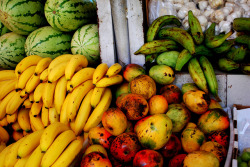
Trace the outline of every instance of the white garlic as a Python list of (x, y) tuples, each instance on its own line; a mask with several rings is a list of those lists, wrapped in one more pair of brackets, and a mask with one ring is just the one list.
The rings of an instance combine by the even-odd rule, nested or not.
[(222, 22), (220, 21), (224, 20), (225, 17), (223, 12), (221, 10), (217, 10), (213, 12), (210, 16), (211, 21), (217, 23)]
[(213, 8), (215, 9), (219, 7), (224, 5), (224, 0), (207, 0), (209, 1), (209, 5)]
[(230, 2), (226, 2), (225, 5), (225, 7), (234, 7), (235, 5), (235, 4)]
[(235, 3), (237, 0), (227, 0), (227, 2)]
[(162, 2), (170, 2), (174, 3), (174, 0), (165, 0)]
[(174, 0), (174, 3), (177, 4), (184, 4), (184, 1), (182, 0)]
[(233, 12), (231, 15), (233, 20), (234, 19), (240, 17), (239, 13), (240, 15), (240, 13), (236, 11), (237, 12)]
[(239, 0), (239, 3), (243, 4), (241, 3), (247, 3), (247, 0)]
[(183, 7), (179, 10), (177, 14), (178, 18), (182, 19), (186, 17), (188, 13), (189, 9), (184, 6), (185, 7)]
[(196, 4), (193, 2), (189, 2), (184, 5), (189, 9), (196, 9)]
[(188, 0), (183, 0), (184, 4), (188, 3), (190, 1)]
[(207, 29), (211, 26), (212, 22), (208, 22), (207, 25), (206, 29)]
[(173, 4), (177, 12), (183, 7), (183, 5), (179, 3), (174, 3), (176, 4)]
[(205, 32), (206, 28), (205, 26), (201, 26), (202, 31)]
[(234, 18), (230, 15), (229, 14), (226, 18), (227, 21), (229, 22), (233, 22)]
[(204, 1), (202, 0), (194, 0), (192, 1), (196, 3), (196, 4), (200, 2), (200, 1)]
[(191, 9), (195, 17), (196, 16), (197, 17), (198, 16), (202, 13), (201, 12), (200, 10), (196, 8), (197, 9)]
[(185, 30), (187, 30), (189, 28), (189, 24), (188, 19), (184, 19), (182, 22), (182, 24)]
[(243, 17), (250, 18), (250, 11), (246, 11), (245, 13), (244, 11)]
[(208, 22), (207, 18), (203, 15), (198, 16), (197, 18), (199, 21), (201, 25), (202, 26), (206, 27), (208, 23)]
[(219, 25), (216, 25), (215, 28), (215, 35), (218, 35), (220, 33), (220, 29)]
[(249, 11), (250, 10), (250, 6), (245, 3), (242, 3), (241, 6), (244, 10), (245, 11)]
[(250, 0), (248, 0), (247, 2), (247, 6), (248, 4), (250, 7)]
[(214, 11), (213, 9), (209, 10), (206, 10), (203, 14), (204, 16), (208, 18)]
[(200, 1), (199, 3), (198, 1), (199, 9), (203, 11), (204, 10), (206, 9), (208, 5), (208, 1)]
[(231, 30), (231, 22), (227, 21), (221, 21), (219, 24), (220, 33), (224, 32), (227, 33)]
[(213, 10), (211, 7), (211, 6), (208, 5), (206, 10)]

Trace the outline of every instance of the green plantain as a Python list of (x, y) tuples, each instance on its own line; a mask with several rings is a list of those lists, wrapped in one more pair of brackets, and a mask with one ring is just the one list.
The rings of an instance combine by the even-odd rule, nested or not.
[(245, 74), (250, 75), (250, 63), (242, 63), (240, 66), (240, 70)]
[(233, 29), (236, 31), (250, 31), (250, 18), (235, 18), (233, 22)]
[(227, 58), (220, 58), (218, 61), (218, 66), (220, 70), (228, 72), (234, 70), (239, 69), (240, 65), (232, 60)]
[(177, 71), (181, 71), (184, 65), (193, 57), (188, 50), (184, 49), (179, 55), (176, 62), (175, 70)]
[(194, 55), (196, 56), (203, 55), (210, 57), (214, 56), (215, 54), (211, 51), (212, 50), (203, 45), (196, 45), (195, 47), (195, 51), (196, 51)]
[(205, 39), (205, 45), (209, 48), (214, 48), (218, 47), (229, 37), (233, 34), (233, 31), (231, 31), (226, 34), (221, 34), (214, 36), (206, 38)]
[(204, 35), (199, 21), (197, 18), (198, 17), (195, 17), (191, 9), (190, 11), (189, 9), (188, 14), (188, 19), (189, 25), (191, 32), (191, 34), (193, 38), (195, 43), (199, 45), (200, 44), (202, 43), (204, 39)]
[(227, 53), (226, 57), (236, 62), (242, 62), (244, 59), (246, 55), (247, 51), (247, 49), (242, 46), (238, 48), (232, 47), (228, 53)]
[(219, 47), (213, 48), (213, 51), (217, 53), (223, 53), (228, 52), (233, 45), (234, 45), (235, 41), (234, 39), (230, 40), (227, 40), (220, 45)]
[(235, 40), (236, 43), (243, 44), (247, 45), (248, 49), (250, 49), (250, 35), (239, 35), (241, 36), (237, 36)]

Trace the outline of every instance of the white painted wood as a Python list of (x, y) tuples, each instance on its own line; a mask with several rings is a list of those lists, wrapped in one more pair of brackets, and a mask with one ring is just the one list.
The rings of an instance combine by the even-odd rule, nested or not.
[(142, 1), (144, 0), (127, 0), (127, 4), (128, 20), (129, 35), (130, 51), (131, 63), (139, 64), (139, 65), (143, 66), (145, 63), (145, 56), (143, 55), (134, 55), (134, 52), (138, 50), (144, 43), (144, 38), (143, 19), (143, 10)]
[(114, 38), (112, 20), (111, 11), (111, 7), (110, 0), (96, 0), (97, 6), (98, 23), (99, 29), (99, 36), (100, 50), (100, 54), (101, 62), (104, 63), (108, 64), (108, 66), (110, 66), (116, 62), (115, 51)]
[(111, 6), (112, 16), (113, 20), (114, 32), (116, 47), (117, 57), (118, 63), (120, 63), (123, 67), (128, 64), (130, 64), (129, 42), (128, 28), (126, 14), (127, 16), (127, 11), (126, 13), (127, 7), (126, 0), (111, 0)]

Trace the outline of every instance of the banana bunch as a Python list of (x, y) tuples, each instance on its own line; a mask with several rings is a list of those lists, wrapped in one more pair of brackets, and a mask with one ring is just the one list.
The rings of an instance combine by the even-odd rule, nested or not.
[(83, 141), (76, 137), (75, 133), (66, 125), (64, 123), (57, 122), (50, 124), (50, 125), (44, 129), (33, 132), (27, 135), (15, 142), (9, 145), (3, 149), (0, 153), (0, 166), (23, 166), (28, 167), (32, 166), (36, 167), (43, 166), (69, 166), (74, 160), (78, 154), (82, 151), (83, 145)]

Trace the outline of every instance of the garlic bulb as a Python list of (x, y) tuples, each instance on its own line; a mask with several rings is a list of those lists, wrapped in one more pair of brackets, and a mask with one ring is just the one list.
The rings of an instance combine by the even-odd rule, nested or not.
[(185, 30), (187, 30), (189, 27), (188, 16), (187, 16), (183, 19), (182, 24)]
[(218, 23), (224, 20), (225, 17), (224, 14), (221, 10), (217, 10), (215, 11), (211, 14), (210, 18), (212, 22)]
[(230, 2), (226, 2), (225, 5), (225, 7), (234, 7), (235, 5), (235, 4)]
[(227, 0), (227, 2), (229, 2), (234, 3), (238, 1), (239, 0)]
[(208, 18), (214, 11), (213, 9), (209, 10), (206, 10), (203, 14), (204, 16)]
[(183, 7), (179, 10), (177, 14), (178, 18), (183, 19), (187, 16), (189, 9), (184, 6), (185, 7)]
[(215, 35), (217, 35), (221, 32), (220, 31), (219, 25), (216, 25), (215, 28)]
[(206, 28), (205, 26), (201, 26), (202, 32), (205, 32)]
[(188, 0), (183, 0), (184, 4), (188, 3), (190, 1)]
[(227, 33), (231, 30), (231, 22), (227, 21), (221, 21), (219, 24), (220, 33), (224, 32)]
[(208, 22), (207, 18), (203, 15), (199, 15), (201, 16), (197, 16), (197, 18), (199, 21), (201, 26), (202, 26), (206, 27), (208, 23)]
[(242, 3), (241, 6), (244, 10), (245, 11), (249, 11), (250, 10), (250, 6), (245, 3)]
[(198, 9), (191, 9), (195, 17), (196, 15), (196, 17), (199, 16), (201, 13), (202, 12)]
[(182, 0), (174, 0), (174, 3), (177, 4), (184, 4), (184, 1)]
[(231, 7), (225, 7), (221, 9), (224, 14), (224, 16), (228, 16), (233, 10), (233, 8)]
[(178, 3), (174, 3), (176, 4), (173, 4), (175, 9), (176, 9), (177, 13), (183, 6), (183, 4)]
[(184, 5), (189, 9), (196, 9), (196, 4), (193, 2), (189, 2)]
[(208, 1), (200, 1), (199, 3), (198, 1), (199, 9), (203, 11), (204, 10), (206, 9), (208, 5)]
[(245, 3), (243, 4), (247, 3), (247, 0), (239, 0), (239, 3), (242, 3), (240, 4)]
[(209, 3), (211, 7), (215, 9), (219, 7), (224, 5), (224, 0), (209, 0)]
[(243, 17), (250, 18), (250, 11), (246, 11), (245, 13), (244, 11)]
[(207, 29), (211, 26), (212, 22), (208, 22), (207, 25), (206, 29)]

